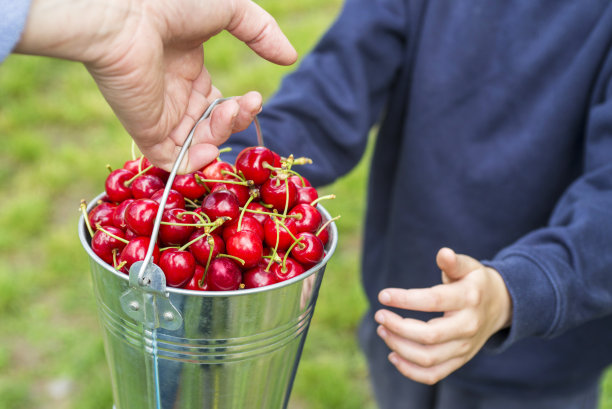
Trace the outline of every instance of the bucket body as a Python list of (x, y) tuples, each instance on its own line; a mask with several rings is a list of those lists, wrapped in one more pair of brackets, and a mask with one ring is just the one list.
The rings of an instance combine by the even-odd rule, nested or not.
[[(331, 223), (327, 253), (323, 261), (303, 274), (290, 280), (262, 288), (224, 292), (202, 292), (168, 288), (169, 300), (183, 317), (183, 325), (175, 331), (160, 328), (152, 329), (130, 318), (122, 309), (120, 298), (129, 288), (128, 276), (115, 270), (100, 259), (90, 248), (89, 239), (82, 216), (79, 225), (79, 237), (90, 258), (93, 287), (102, 328), (107, 359), (109, 366), (116, 409), (269, 409), (286, 408), (327, 261), (335, 249), (337, 238), (336, 227)], [(330, 219), (324, 208), (319, 207), (324, 219)]]

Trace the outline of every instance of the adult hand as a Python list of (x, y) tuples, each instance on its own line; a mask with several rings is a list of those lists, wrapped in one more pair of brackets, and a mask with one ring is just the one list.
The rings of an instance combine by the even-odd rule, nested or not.
[(403, 318), (388, 310), (383, 309), (376, 312), (375, 319), (380, 324), (377, 330), (379, 335), (392, 351), (389, 355), (389, 359), (403, 375), (416, 381), (428, 384), (434, 384), (465, 364), (479, 351), (490, 336), (511, 323), (511, 299), (502, 278), (496, 270), (485, 266), (473, 258), (463, 255), (459, 255), (447, 248), (442, 248), (437, 255), (437, 263), (443, 273), (443, 283), (429, 288), (419, 289), (384, 289), (379, 294), (379, 301), (384, 305), (403, 309), (433, 312), (444, 312), (441, 317), (434, 318), (426, 322), (409, 318)]
[[(272, 17), (259, 6), (248, 0), (33, 0), (25, 29), (15, 51), (21, 53), (49, 56), (83, 62), (95, 80), (102, 93), (143, 154), (154, 164), (169, 171), (190, 130), (209, 104), (222, 95), (213, 85), (205, 67), (202, 43), (222, 30), (226, 30), (244, 42), (258, 54), (272, 62), (285, 65), (295, 62), (297, 54)], [(213, 160), (218, 154), (217, 146), (225, 141), (232, 133), (246, 128), (261, 108), (262, 98), (258, 93), (252, 92), (219, 105), (208, 120), (201, 123), (198, 127), (188, 154), (179, 172), (190, 172)]]

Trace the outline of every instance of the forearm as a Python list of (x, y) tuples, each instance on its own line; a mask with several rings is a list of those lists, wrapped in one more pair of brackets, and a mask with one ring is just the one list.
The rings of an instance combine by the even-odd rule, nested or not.
[(130, 1), (119, 2), (111, 0), (32, 0), (25, 27), (20, 39), (14, 51), (18, 53), (45, 56), (85, 62), (92, 62), (101, 58), (101, 48), (94, 45), (108, 43), (121, 29), (127, 22), (130, 11)]

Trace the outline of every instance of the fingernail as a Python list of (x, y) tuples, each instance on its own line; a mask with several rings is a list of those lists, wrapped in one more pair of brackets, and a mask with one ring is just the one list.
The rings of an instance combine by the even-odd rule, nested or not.
[(379, 294), (379, 298), (380, 302), (385, 303), (387, 303), (391, 301), (391, 297), (389, 293), (385, 291), (383, 291)]
[(397, 365), (398, 361), (398, 359), (396, 355), (394, 354), (390, 354), (388, 357), (389, 360), (392, 364)]
[(380, 326), (377, 329), (377, 331), (378, 335), (382, 338), (386, 338), (388, 334), (388, 333), (384, 327)]
[(375, 315), (375, 319), (379, 324), (383, 324), (385, 320), (384, 313), (383, 313), (380, 311), (378, 311)]

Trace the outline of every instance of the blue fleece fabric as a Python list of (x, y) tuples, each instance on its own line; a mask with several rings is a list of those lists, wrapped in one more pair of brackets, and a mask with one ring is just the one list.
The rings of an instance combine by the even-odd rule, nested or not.
[[(479, 259), (501, 272), (513, 300), (513, 318), (510, 330), (494, 336), (483, 351), (449, 379), (484, 391), (558, 393), (594, 379), (612, 360), (612, 22), (612, 3), (606, 0), (427, 1), (385, 0), (348, 0), (339, 18), (294, 73), (286, 77), (259, 117), (267, 146), (281, 154), (312, 157), (314, 166), (299, 168), (316, 185), (328, 184), (351, 170), (362, 157), (370, 130), (378, 127), (369, 183), (363, 258), (363, 284), (373, 310), (378, 309), (377, 292), (386, 287), (418, 288), (439, 284), (441, 274), (435, 264), (436, 251), (444, 245)], [(252, 128), (229, 139), (236, 146), (254, 145), (256, 140)], [(431, 315), (410, 312), (406, 315), (425, 319)]]
[(11, 52), (19, 40), (25, 24), (30, 2), (29, 0), (2, 0), (0, 3), (0, 16), (2, 16), (0, 20), (0, 62), (2, 62)]

